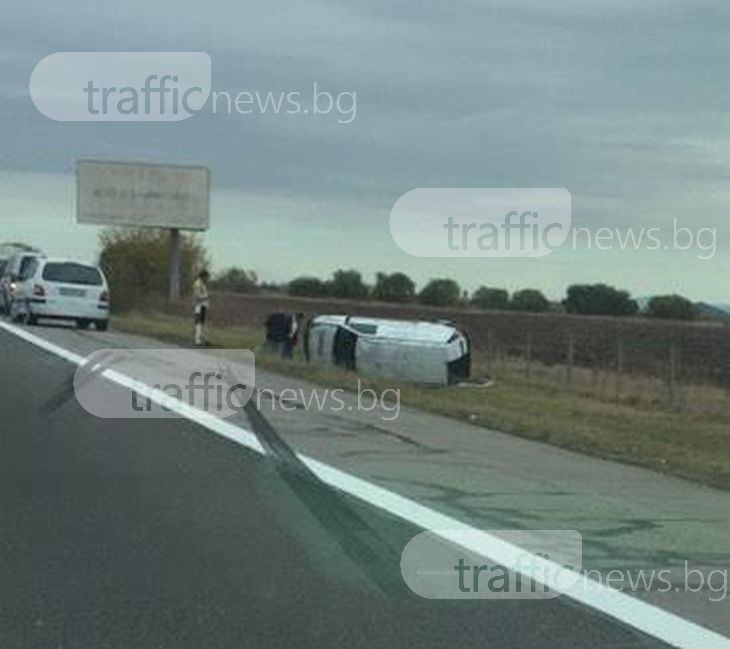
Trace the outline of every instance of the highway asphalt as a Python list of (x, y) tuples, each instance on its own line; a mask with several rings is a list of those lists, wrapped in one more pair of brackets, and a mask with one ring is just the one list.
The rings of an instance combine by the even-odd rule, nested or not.
[[(101, 420), (84, 411), (72, 397), (58, 401), (73, 372), (73, 365), (0, 329), (0, 649), (287, 647), (383, 647), (646, 648), (667, 646), (565, 598), (542, 601), (507, 600), (441, 601), (420, 599), (403, 585), (399, 566), (401, 549), (420, 530), (321, 484), (282, 454), (262, 457), (187, 420)], [(248, 421), (257, 432), (266, 433), (266, 420)]]

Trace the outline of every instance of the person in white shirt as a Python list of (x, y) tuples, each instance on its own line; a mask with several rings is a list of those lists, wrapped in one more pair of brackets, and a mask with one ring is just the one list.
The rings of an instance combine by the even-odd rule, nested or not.
[(209, 278), (209, 274), (206, 270), (202, 270), (198, 275), (193, 286), (194, 310), (194, 322), (195, 326), (194, 343), (197, 347), (205, 345), (205, 328), (209, 306), (209, 297), (207, 285)]
[(300, 330), (304, 323), (304, 314), (300, 312), (289, 316), (290, 320), (289, 332), (282, 351), (282, 356), (285, 358), (292, 358), (294, 349), (298, 341)]

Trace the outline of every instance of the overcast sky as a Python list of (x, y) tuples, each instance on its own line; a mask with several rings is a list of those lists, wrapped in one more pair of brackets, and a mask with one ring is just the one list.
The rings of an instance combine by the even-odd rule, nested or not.
[[(569, 283), (604, 281), (628, 288), (638, 296), (678, 291), (696, 299), (730, 303), (730, 83), (730, 2), (713, 2), (489, 0), (361, 0), (233, 2), (132, 1), (116, 3), (80, 2), (3, 2), (0, 32), (0, 239), (22, 239), (56, 254), (96, 255), (96, 229), (74, 224), (74, 162), (78, 157), (202, 164), (210, 166), (213, 180), (212, 229), (206, 236), (216, 269), (233, 264), (256, 270), (262, 279), (279, 281), (303, 274), (327, 275), (337, 267), (357, 267), (370, 281), (375, 270), (405, 270), (421, 284), (430, 277), (451, 276), (471, 290), (480, 284), (539, 288), (558, 298)], [(357, 92), (357, 114), (352, 124), (339, 124), (334, 115), (213, 115), (209, 111), (177, 123), (60, 123), (40, 115), (29, 98), (28, 79), (41, 58), (56, 51), (206, 51), (212, 56), (213, 89), (311, 93), (313, 81), (329, 93)], [(712, 259), (700, 260), (697, 250), (651, 252), (562, 250), (542, 259), (424, 259), (407, 256), (389, 237), (389, 210), (399, 196), (416, 187), (566, 187), (573, 195), (573, 223), (580, 227), (661, 227), (671, 238), (674, 219), (690, 229), (717, 228), (717, 251)]]

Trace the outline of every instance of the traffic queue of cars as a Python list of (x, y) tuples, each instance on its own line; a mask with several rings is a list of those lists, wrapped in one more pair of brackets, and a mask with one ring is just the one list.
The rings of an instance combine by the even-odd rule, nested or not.
[(97, 266), (79, 262), (74, 260), (49, 258), (41, 252), (28, 250), (14, 253), (6, 261), (0, 277), (0, 310), (13, 321), (35, 324), (42, 319), (73, 320), (79, 328), (88, 328), (92, 323), (97, 330), (104, 331), (108, 328), (110, 298), (108, 284), (101, 269)]

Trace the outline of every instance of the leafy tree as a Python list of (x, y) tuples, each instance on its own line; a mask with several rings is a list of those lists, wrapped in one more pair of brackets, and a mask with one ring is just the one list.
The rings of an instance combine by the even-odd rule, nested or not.
[(541, 291), (533, 289), (525, 289), (514, 293), (510, 301), (510, 308), (515, 311), (532, 312), (538, 313), (548, 311), (550, 307), (550, 302)]
[(288, 294), (292, 296), (305, 297), (322, 297), (327, 295), (327, 287), (324, 281), (316, 277), (303, 277), (294, 278), (288, 285)]
[(258, 292), (258, 278), (256, 274), (253, 270), (247, 270), (237, 267), (230, 267), (216, 276), (212, 282), (212, 286), (217, 289), (223, 291), (246, 293), (254, 293)]
[[(130, 308), (150, 297), (158, 298), (169, 291), (170, 235), (166, 230), (150, 228), (115, 228), (102, 231), (99, 238), (101, 247), (100, 264), (109, 282), (113, 309), (122, 310)], [(181, 234), (181, 288), (183, 295), (190, 292), (195, 274), (209, 265), (208, 255), (198, 236), (193, 234)]]
[(657, 318), (683, 320), (690, 320), (696, 318), (697, 312), (695, 306), (690, 300), (678, 295), (667, 295), (665, 296), (658, 296), (651, 298), (648, 304), (648, 316)]
[(344, 299), (365, 299), (368, 295), (368, 287), (363, 283), (361, 274), (355, 270), (343, 270), (341, 269), (334, 272), (332, 278), (328, 284), (328, 292), (332, 297)]
[(413, 299), (415, 295), (415, 284), (407, 275), (401, 272), (396, 272), (389, 275), (384, 273), (378, 272), (376, 275), (376, 282), (373, 291), (373, 298), (377, 300), (389, 302), (406, 302)]
[(509, 291), (502, 289), (480, 286), (473, 294), (471, 298), (471, 305), (484, 309), (505, 310), (509, 307)]
[(601, 315), (622, 316), (635, 315), (639, 309), (637, 302), (631, 298), (630, 293), (604, 284), (596, 284), (594, 285), (573, 285), (568, 288), (567, 297), (564, 301), (564, 305), (568, 313), (586, 315)]
[(435, 306), (453, 306), (459, 303), (461, 296), (461, 290), (458, 284), (454, 280), (446, 278), (433, 279), (422, 289), (418, 295), (419, 302), (426, 305)]

